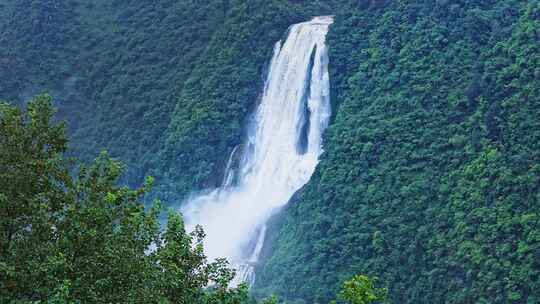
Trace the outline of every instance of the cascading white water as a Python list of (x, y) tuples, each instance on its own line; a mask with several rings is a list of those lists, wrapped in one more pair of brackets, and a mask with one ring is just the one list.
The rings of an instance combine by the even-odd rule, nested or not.
[(198, 224), (202, 225), (207, 235), (205, 242), (205, 251), (210, 260), (220, 257), (226, 257), (237, 270), (236, 283), (246, 281), (250, 284), (254, 281), (253, 266), (257, 261), (264, 241), (266, 229), (265, 223), (274, 212), (286, 204), (297, 190), (307, 183), (314, 171), (322, 150), (321, 136), (328, 123), (330, 112), (328, 64), (328, 58), (325, 40), (329, 25), (333, 22), (332, 17), (317, 17), (309, 21), (293, 25), (285, 42), (276, 44), (267, 77), (261, 102), (257, 110), (240, 163), (236, 169), (231, 165), (237, 152), (236, 148), (232, 151), (223, 185), (210, 193), (193, 198), (182, 208), (188, 227)]

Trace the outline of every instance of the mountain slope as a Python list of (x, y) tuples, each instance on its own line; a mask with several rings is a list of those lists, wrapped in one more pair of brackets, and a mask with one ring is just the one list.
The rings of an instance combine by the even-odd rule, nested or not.
[(302, 299), (309, 303), (325, 303), (336, 290), (339, 282), (357, 271), (378, 276), (383, 284), (389, 287), (392, 300), (397, 303), (533, 303), (539, 299), (540, 251), (539, 217), (540, 203), (539, 139), (540, 135), (540, 69), (540, 7), (537, 1), (419, 1), (415, 3), (393, 2), (383, 9), (339, 13), (329, 39), (336, 102), (339, 107), (325, 143), (326, 151), (316, 174), (274, 227), (273, 243), (268, 259), (259, 269), (259, 285), (261, 292), (277, 292), (291, 299)]
[(241, 1), (215, 0), (204, 2), (163, 0), (151, 3), (139, 0), (119, 1), (104, 1), (12, 0), (5, 3), (7, 20), (0, 23), (0, 42), (9, 47), (0, 49), (0, 73), (0, 98), (20, 103), (40, 92), (50, 92), (58, 103), (60, 118), (68, 120), (72, 154), (86, 161), (91, 160), (103, 149), (127, 163), (129, 169), (123, 180), (131, 185), (140, 184), (146, 174), (154, 174), (160, 186), (159, 196), (173, 202), (182, 199), (188, 192), (214, 185), (229, 151), (239, 142), (246, 117), (255, 103), (262, 84), (263, 71), (274, 44), (290, 24), (306, 19), (324, 6), (310, 1), (260, 0)]
[(536, 303), (540, 301), (540, 217), (540, 120), (540, 33), (540, 9), (538, 0), (434, 0), (400, 1), (382, 0), (336, 1), (262, 0), (159, 1), (5, 0), (0, 6), (0, 98), (19, 103), (42, 91), (49, 91), (58, 102), (61, 118), (68, 121), (73, 154), (85, 160), (94, 159), (103, 148), (130, 166), (122, 181), (131, 185), (140, 184), (146, 174), (156, 175), (157, 195), (173, 206), (192, 192), (219, 184), (225, 162), (231, 150), (241, 142), (247, 119), (257, 102), (273, 44), (283, 36), (290, 24), (309, 19), (313, 15), (336, 14), (329, 35), (333, 119), (325, 138), (325, 151), (316, 174), (272, 224), (263, 263), (259, 266), (254, 294), (276, 293), (299, 303), (327, 303), (343, 280), (358, 272), (378, 276), (395, 303)]

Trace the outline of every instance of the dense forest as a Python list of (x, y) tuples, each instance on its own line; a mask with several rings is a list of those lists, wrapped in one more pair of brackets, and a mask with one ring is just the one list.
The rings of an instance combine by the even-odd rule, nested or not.
[[(81, 166), (75, 179), (69, 174), (75, 160), (63, 157), (68, 143), (64, 124), (52, 122), (54, 112), (51, 96), (40, 95), (30, 102), (25, 112), (14, 106), (0, 102), (0, 151), (2, 155), (0, 162), (0, 212), (0, 303), (48, 303), (53, 304), (88, 303), (240, 303), (247, 300), (247, 287), (227, 288), (233, 275), (223, 260), (207, 263), (202, 246), (204, 233), (200, 228), (187, 234), (180, 214), (170, 213), (165, 230), (161, 233), (158, 218), (160, 212), (159, 201), (147, 212), (140, 200), (154, 181), (148, 179), (142, 188), (133, 190), (116, 184), (124, 166), (102, 152), (92, 165)], [(212, 290), (204, 289), (211, 281), (216, 283)]]
[[(90, 165), (79, 163), (77, 176), (70, 174), (78, 159), (66, 157), (68, 138), (65, 131), (65, 124), (53, 122), (55, 112), (50, 95), (39, 95), (30, 101), (25, 110), (0, 101), (0, 169), (0, 209), (2, 216), (0, 222), (0, 303), (35, 304), (113, 303), (244, 304), (279, 304), (275, 295), (259, 301), (248, 294), (248, 285), (242, 282), (238, 286), (233, 283), (235, 272), (224, 258), (209, 262), (204, 252), (205, 233), (200, 225), (192, 231), (187, 231), (181, 214), (170, 209), (165, 227), (160, 226), (161, 201), (156, 200), (148, 210), (141, 200), (154, 184), (154, 178), (147, 178), (143, 186), (134, 190), (117, 184), (125, 166), (103, 151)], [(386, 300), (388, 289), (377, 286), (378, 280), (359, 273), (345, 281), (338, 296), (340, 302), (354, 304), (367, 304)]]
[[(82, 162), (58, 169), (55, 156), (46, 163), (56, 169), (47, 184), (55, 196), (43, 198), (39, 205), (46, 209), (68, 187), (70, 204), (96, 191), (102, 196), (95, 204), (110, 204), (120, 198), (138, 217), (125, 216), (124, 209), (113, 211), (127, 221), (126, 229), (142, 229), (146, 238), (133, 244), (120, 233), (113, 237), (137, 247), (137, 255), (119, 259), (117, 265), (142, 264), (150, 275), (172, 249), (165, 244), (161, 254), (144, 256), (143, 244), (162, 237), (156, 230), (155, 214), (142, 215), (141, 202), (145, 201), (149, 211), (153, 197), (162, 199), (164, 205), (178, 205), (189, 193), (219, 184), (229, 153), (242, 141), (247, 121), (258, 100), (273, 44), (284, 36), (289, 25), (320, 15), (332, 14), (336, 17), (328, 35), (332, 92), (333, 117), (324, 139), (325, 152), (312, 179), (272, 221), (252, 295), (260, 299), (274, 293), (289, 303), (326, 303), (335, 298), (344, 281), (360, 272), (379, 279), (380, 285), (388, 287), (388, 300), (397, 303), (540, 303), (540, 64), (540, 0), (360, 0), (306, 1), (298, 0), (120, 1), (0, 0), (0, 98), (23, 108), (33, 96), (46, 91), (54, 97), (58, 120), (66, 120), (69, 145), (63, 137), (43, 152), (78, 157)], [(48, 257), (70, 277), (77, 262), (56, 254), (73, 239), (66, 238), (41, 253), (24, 250), (16, 254)], [(47, 275), (60, 268), (39, 268), (39, 272), (15, 273), (0, 262), (0, 271), (30, 283), (32, 276)], [(21, 286), (20, 294), (54, 288), (60, 296), (69, 287), (54, 278), (44, 286)], [(154, 190), (150, 195), (118, 185), (134, 188), (144, 184), (145, 176), (155, 176)], [(120, 285), (132, 275), (130, 268), (116, 276), (116, 283), (127, 298), (136, 296)], [(121, 175), (116, 162), (102, 154), (93, 168), (84, 167), (104, 151), (128, 165)], [(147, 296), (163, 297), (169, 286), (156, 277), (152, 283), (161, 286)], [(102, 260), (116, 255), (117, 246), (113, 241), (103, 245)], [(11, 181), (2, 176), (0, 201), (10, 197)], [(181, 235), (181, 219), (173, 217), (170, 238)], [(96, 209), (73, 209), (83, 224)], [(51, 225), (39, 207), (35, 214), (40, 225)], [(212, 297), (199, 288), (205, 284), (196, 282), (197, 297)], [(80, 289), (87, 299), (95, 299), (94, 290)], [(79, 228), (65, 225), (65, 233), (80, 233)], [(84, 277), (71, 288), (84, 288)], [(101, 185), (97, 190), (90, 185), (93, 179)], [(24, 174), (37, 174), (31, 165)], [(97, 236), (81, 234), (93, 241)], [(81, 177), (70, 180), (76, 171)]]
[(3, 10), (7, 16), (0, 21), (0, 43), (10, 47), (0, 49), (2, 83), (0, 87), (0, 98), (21, 103), (42, 92), (47, 92), (54, 96), (59, 110), (59, 118), (68, 120), (72, 154), (89, 162), (103, 149), (126, 162), (129, 168), (122, 180), (133, 186), (141, 183), (148, 174), (155, 176), (161, 197), (169, 201), (180, 200), (191, 191), (214, 185), (229, 151), (241, 141), (242, 128), (257, 99), (273, 44), (282, 37), (288, 26), (317, 14), (312, 7), (323, 6), (309, 1), (298, 3), (278, 0), (268, 1), (235, 1), (213, 0), (202, 3), (195, 1), (112, 1), (4, 0)]
[(333, 295), (329, 286), (352, 273), (360, 271), (380, 276), (389, 287), (392, 298), (396, 303), (537, 303), (540, 299), (540, 145), (540, 5), (538, 1), (396, 1), (379, 10), (357, 10), (336, 16), (337, 21), (329, 35), (332, 77), (338, 110), (326, 138), (326, 151), (316, 174), (276, 224), (273, 248), (260, 272), (260, 287), (311, 303), (323, 301)]

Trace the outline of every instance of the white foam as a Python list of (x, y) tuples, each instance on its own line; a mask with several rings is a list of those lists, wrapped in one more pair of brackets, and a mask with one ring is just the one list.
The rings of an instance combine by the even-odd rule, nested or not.
[[(237, 281), (253, 282), (253, 264), (257, 262), (264, 240), (265, 224), (271, 214), (287, 203), (295, 192), (308, 182), (315, 169), (322, 150), (321, 136), (328, 123), (330, 112), (328, 64), (328, 58), (325, 40), (329, 25), (333, 22), (332, 17), (315, 17), (310, 21), (293, 25), (285, 42), (276, 44), (267, 77), (261, 103), (255, 114), (253, 127), (249, 133), (239, 168), (231, 168), (231, 159), (228, 166), (237, 176), (233, 179), (231, 172), (226, 172), (224, 186), (207, 194), (192, 198), (182, 209), (189, 229), (198, 224), (202, 225), (207, 235), (205, 242), (205, 251), (210, 260), (220, 257), (226, 257), (237, 270)], [(301, 136), (304, 136), (304, 149), (298, 149)], [(309, 113), (308, 120), (305, 113)], [(306, 122), (309, 126), (306, 130)]]

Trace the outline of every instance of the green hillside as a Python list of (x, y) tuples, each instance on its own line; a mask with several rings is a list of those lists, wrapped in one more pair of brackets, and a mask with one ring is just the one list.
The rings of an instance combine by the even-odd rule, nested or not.
[(149, 174), (156, 176), (162, 194), (170, 201), (179, 200), (190, 191), (214, 184), (216, 174), (231, 148), (241, 141), (241, 133), (247, 115), (253, 107), (263, 80), (263, 72), (275, 42), (279, 40), (289, 25), (306, 19), (314, 13), (312, 8), (325, 5), (278, 0), (272, 1), (236, 1), (214, 0), (201, 3), (197, 1), (96, 1), (22, 0), (6, 2), (5, 6), (14, 10), (1, 24), (0, 43), (9, 47), (0, 49), (0, 59), (8, 64), (0, 65), (0, 98), (21, 103), (41, 92), (51, 92), (60, 110), (60, 118), (68, 120), (72, 153), (88, 162), (103, 149), (127, 163), (130, 168), (122, 180), (136, 186)]
[(258, 101), (274, 43), (283, 37), (290, 25), (318, 15), (335, 14), (329, 37), (333, 116), (324, 140), (325, 152), (312, 179), (273, 221), (252, 293), (260, 297), (275, 293), (294, 303), (328, 303), (345, 280), (360, 272), (377, 278), (389, 291), (389, 299), (394, 303), (540, 303), (540, 0), (348, 0), (318, 1), (288, 0), (242, 0), (176, 1), (110, 0), (0, 0), (0, 99), (21, 105), (40, 92), (50, 92), (59, 108), (58, 119), (67, 120), (70, 154), (88, 162), (105, 149), (129, 168), (120, 180), (132, 187), (141, 185), (148, 174), (156, 177), (155, 196), (175, 206), (191, 192), (219, 185), (230, 150), (242, 142), (248, 119)]
[(335, 120), (327, 134), (326, 151), (316, 174), (275, 226), (273, 251), (259, 271), (259, 286), (263, 291), (283, 294), (292, 299), (302, 298), (308, 303), (326, 303), (342, 280), (353, 273), (361, 272), (377, 275), (388, 286), (394, 303), (538, 303), (540, 299), (540, 166), (540, 42), (540, 6), (538, 1), (432, 1), (396, 2), (382, 8), (339, 13), (329, 38), (334, 86), (334, 102), (339, 105)]

